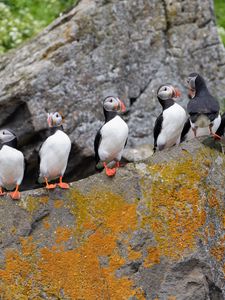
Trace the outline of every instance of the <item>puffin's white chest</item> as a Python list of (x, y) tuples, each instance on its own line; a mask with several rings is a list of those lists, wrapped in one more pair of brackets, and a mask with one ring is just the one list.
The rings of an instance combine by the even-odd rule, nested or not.
[[(198, 137), (202, 136), (206, 136), (210, 134), (209, 126), (205, 126), (207, 127), (198, 127), (196, 132), (196, 136)], [(221, 122), (221, 115), (219, 114), (217, 118), (213, 121), (212, 132), (215, 133), (219, 127)], [(189, 140), (195, 137), (193, 130), (190, 127), (190, 129), (187, 134), (185, 140)], [(190, 120), (191, 127), (193, 128), (195, 128), (196, 123), (193, 124)]]
[(67, 134), (60, 130), (57, 130), (56, 133), (47, 138), (43, 145), (42, 146), (39, 152), (40, 158), (40, 177), (48, 177), (49, 179), (61, 176), (63, 176), (64, 173), (66, 168), (69, 155), (71, 147), (71, 143), (70, 139)]
[(14, 188), (16, 184), (20, 185), (22, 181), (24, 173), (24, 157), (22, 153), (16, 149), (8, 146), (4, 145), (0, 151), (0, 185), (8, 189), (12, 189)]
[(163, 117), (162, 128), (157, 140), (157, 145), (165, 145), (165, 147), (170, 147), (177, 143), (180, 137), (181, 133), (182, 130), (187, 117), (185, 111), (179, 104), (175, 103), (174, 104), (165, 110), (163, 112)]
[(100, 160), (105, 161), (111, 161), (115, 159), (120, 160), (126, 141), (128, 137), (128, 126), (120, 116), (116, 116), (111, 120), (104, 125), (101, 130), (101, 140), (100, 145), (98, 151), (100, 159)]

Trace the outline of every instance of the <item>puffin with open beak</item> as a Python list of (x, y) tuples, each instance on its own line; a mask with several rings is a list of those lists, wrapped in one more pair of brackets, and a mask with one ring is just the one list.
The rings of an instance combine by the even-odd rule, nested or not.
[(206, 85), (205, 81), (203, 77), (196, 73), (191, 73), (188, 77), (187, 84), (188, 82), (188, 94), (190, 97), (190, 89), (192, 92), (192, 96), (187, 106), (187, 111), (189, 115), (189, 119), (185, 123), (181, 136), (181, 141), (192, 139), (192, 138), (211, 134), (215, 139), (220, 139), (220, 136), (216, 132), (220, 125), (221, 121), (221, 117), (219, 113), (220, 108), (219, 103), (210, 93)]
[[(120, 164), (119, 163), (121, 159), (123, 151), (127, 141), (129, 128), (123, 119), (117, 114), (120, 112), (125, 112), (126, 110), (124, 103), (116, 97), (108, 96), (103, 102), (103, 110), (105, 118), (105, 123), (98, 131), (95, 138), (94, 145), (96, 165), (97, 169), (100, 162), (102, 163), (105, 170), (107, 176), (114, 176), (116, 173), (116, 171)], [(108, 164), (115, 161), (115, 168), (109, 168)]]
[(63, 120), (62, 115), (58, 112), (53, 113), (48, 113), (47, 118), (47, 122), (50, 129), (50, 135), (45, 141), (40, 148), (39, 152), (40, 162), (40, 167), (39, 182), (45, 181), (47, 189), (54, 189), (56, 186), (56, 184), (49, 184), (49, 181), (59, 178), (59, 183), (57, 184), (60, 188), (64, 189), (68, 189), (69, 185), (61, 180), (62, 179), (66, 169), (71, 148), (71, 142), (69, 136), (64, 132), (62, 124)]
[(22, 152), (16, 149), (17, 147), (17, 138), (14, 132), (10, 129), (2, 129), (0, 132), (0, 196), (4, 195), (3, 188), (7, 190), (13, 190), (15, 187), (15, 191), (11, 192), (10, 191), (10, 195), (13, 200), (19, 200), (20, 196), (19, 187), (23, 179), (24, 174), (25, 164), (24, 156)]
[(179, 90), (174, 87), (170, 84), (165, 84), (160, 86), (157, 93), (158, 100), (162, 107), (162, 112), (157, 118), (155, 122), (154, 131), (154, 149), (153, 147), (154, 152), (157, 150), (162, 150), (165, 148), (167, 148), (179, 143), (180, 139), (181, 132), (187, 117), (184, 109), (178, 104), (175, 101), (181, 94)]

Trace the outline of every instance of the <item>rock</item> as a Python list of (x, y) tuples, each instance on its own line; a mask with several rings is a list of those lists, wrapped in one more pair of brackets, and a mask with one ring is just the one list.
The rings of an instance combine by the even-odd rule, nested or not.
[(225, 296), (225, 272), (224, 265), (225, 253), (224, 242), (225, 178), (224, 173), (225, 157), (218, 149), (219, 142), (208, 141), (203, 138), (193, 140), (164, 151), (157, 152), (149, 159), (141, 163), (129, 164), (119, 170), (114, 178), (107, 178), (103, 172), (72, 183), (70, 191), (55, 190), (50, 192), (43, 189), (23, 192), (21, 201), (13, 201), (8, 197), (1, 198), (0, 205), (1, 226), (0, 231), (1, 242), (0, 247), (0, 299), (94, 299), (156, 299), (201, 300), (205, 299), (222, 300)]
[(225, 60), (224, 49), (218, 37), (213, 10), (212, 0), (191, 0), (187, 1), (177, 0), (81, 0), (76, 7), (56, 20), (36, 37), (19, 48), (0, 57), (0, 126), (12, 127), (19, 136), (20, 146), (25, 153), (28, 163), (28, 172), (23, 185), (25, 189), (37, 187), (35, 182), (38, 169), (37, 152), (41, 143), (47, 137), (47, 128), (46, 115), (48, 111), (62, 110), (65, 116), (65, 129), (71, 137), (73, 145), (66, 177), (70, 180), (76, 180), (94, 173), (93, 147), (94, 135), (103, 122), (102, 101), (106, 95), (115, 94), (123, 99), (127, 107), (127, 112), (124, 116), (130, 127), (130, 136), (128, 142), (128, 147), (152, 143), (152, 133), (155, 120), (161, 108), (156, 99), (156, 91), (161, 82), (170, 82), (178, 86), (183, 93), (181, 104), (186, 106), (188, 100), (186, 96), (185, 79), (191, 70), (199, 72), (206, 78), (211, 92), (222, 101), (224, 97), (224, 84)]
[(131, 162), (136, 162), (147, 159), (148, 158), (153, 154), (153, 146), (148, 144), (143, 144), (145, 145), (139, 145), (135, 147), (131, 148), (125, 148), (124, 152), (123, 153), (123, 158), (128, 161)]

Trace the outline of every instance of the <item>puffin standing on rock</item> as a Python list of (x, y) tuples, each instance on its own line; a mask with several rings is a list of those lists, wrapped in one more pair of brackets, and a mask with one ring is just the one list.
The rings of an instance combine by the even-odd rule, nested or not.
[(180, 139), (181, 132), (187, 117), (186, 118), (186, 113), (184, 109), (178, 104), (173, 100), (181, 96), (179, 90), (169, 84), (166, 84), (159, 87), (157, 94), (158, 100), (161, 105), (163, 110), (161, 114), (157, 118), (155, 122), (154, 131), (154, 149), (153, 147), (154, 152), (157, 150), (162, 150), (165, 148), (167, 148), (179, 143)]
[(16, 149), (17, 147), (17, 138), (15, 134), (12, 130), (8, 129), (2, 129), (0, 132), (0, 196), (5, 195), (5, 192), (3, 192), (2, 188), (9, 190), (15, 189), (16, 190), (10, 193), (11, 198), (15, 200), (21, 199), (20, 198), (19, 186), (23, 180), (25, 164), (24, 156), (22, 152)]
[[(105, 168), (106, 175), (110, 177), (116, 175), (116, 170), (119, 166), (123, 151), (127, 141), (129, 128), (123, 119), (118, 115), (118, 112), (125, 112), (126, 108), (123, 102), (116, 97), (108, 96), (103, 102), (103, 109), (105, 118), (105, 122), (103, 126), (99, 129), (96, 135), (94, 143), (95, 154), (96, 166), (98, 169), (99, 162), (103, 163), (103, 167)], [(109, 168), (107, 164), (113, 162), (117, 165), (113, 168)]]
[(63, 120), (62, 115), (58, 112), (54, 113), (49, 113), (48, 116), (47, 121), (50, 128), (50, 135), (45, 141), (42, 145), (39, 151), (40, 161), (40, 167), (39, 182), (45, 181), (47, 189), (54, 189), (56, 186), (56, 184), (49, 184), (48, 182), (57, 178), (59, 178), (58, 186), (63, 189), (69, 189), (69, 184), (62, 182), (62, 178), (65, 172), (67, 165), (69, 155), (71, 148), (71, 143), (70, 139), (63, 129), (62, 124)]
[(181, 135), (181, 141), (188, 140), (195, 137), (200, 136), (207, 135), (211, 134), (216, 138), (220, 139), (220, 136), (215, 133), (219, 127), (221, 122), (221, 117), (219, 113), (220, 107), (218, 102), (210, 93), (202, 76), (196, 73), (191, 73), (188, 77), (187, 81), (190, 95), (190, 91), (192, 91), (192, 96), (187, 106), (187, 111), (189, 115), (189, 118), (186, 122)]
[(225, 133), (225, 113), (223, 113), (223, 115), (221, 117), (221, 121), (220, 125), (217, 130), (216, 133), (216, 135), (219, 135), (217, 136), (222, 137)]

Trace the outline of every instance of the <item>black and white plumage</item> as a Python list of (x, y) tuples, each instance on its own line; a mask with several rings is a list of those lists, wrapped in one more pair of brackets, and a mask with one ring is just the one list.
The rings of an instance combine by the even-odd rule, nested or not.
[(192, 92), (192, 96), (187, 106), (187, 111), (189, 115), (189, 118), (186, 123), (183, 129), (181, 136), (181, 141), (188, 140), (198, 136), (208, 135), (211, 134), (215, 136), (215, 133), (219, 127), (221, 122), (221, 117), (219, 113), (220, 107), (218, 102), (210, 93), (202, 76), (196, 73), (191, 73), (188, 78), (188, 84), (189, 88)]
[(225, 135), (225, 112), (221, 117), (221, 122), (216, 132), (216, 135), (220, 136), (220, 137)]
[(126, 108), (122, 101), (115, 97), (109, 96), (103, 102), (103, 109), (105, 118), (105, 122), (103, 126), (99, 129), (96, 135), (94, 143), (95, 157), (97, 166), (100, 161), (105, 168), (107, 176), (113, 176), (116, 172), (116, 168), (111, 169), (107, 167), (107, 164), (114, 161), (117, 167), (119, 166), (119, 162), (121, 159), (122, 155), (128, 136), (128, 127), (124, 120), (118, 115), (118, 112), (124, 112)]
[(182, 129), (186, 120), (186, 113), (184, 109), (178, 104), (173, 100), (180, 96), (180, 92), (171, 85), (169, 83), (164, 85), (160, 86), (157, 92), (157, 96), (159, 101), (162, 106), (163, 111), (157, 118), (155, 122), (154, 131), (154, 151), (159, 150), (170, 147), (180, 142), (180, 137)]
[(4, 195), (2, 188), (9, 190), (13, 190), (15, 187), (15, 191), (10, 193), (12, 199), (18, 200), (20, 197), (19, 187), (23, 179), (24, 173), (25, 163), (24, 156), (22, 152), (16, 149), (17, 147), (17, 138), (15, 134), (12, 130), (8, 129), (2, 129), (0, 132), (0, 141), (1, 145), (0, 156), (0, 195)]
[(48, 124), (51, 130), (51, 134), (45, 141), (42, 145), (39, 151), (40, 161), (40, 171), (39, 180), (40, 182), (44, 180), (46, 183), (46, 188), (51, 189), (56, 187), (55, 183), (50, 185), (47, 182), (60, 177), (60, 181), (58, 184), (59, 187), (64, 188), (69, 188), (69, 185), (63, 182), (62, 183), (62, 178), (65, 172), (67, 166), (69, 155), (71, 148), (71, 142), (69, 136), (63, 131), (62, 122), (62, 117), (60, 113), (56, 112), (48, 114)]

